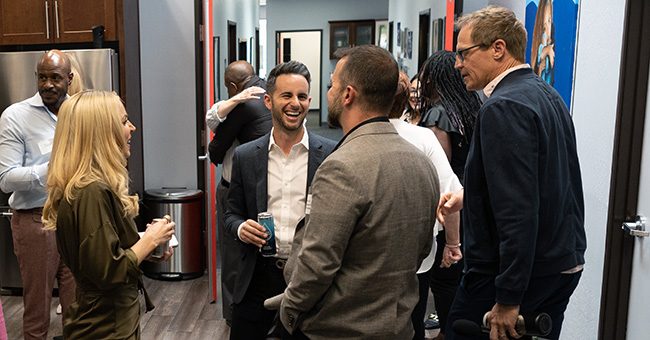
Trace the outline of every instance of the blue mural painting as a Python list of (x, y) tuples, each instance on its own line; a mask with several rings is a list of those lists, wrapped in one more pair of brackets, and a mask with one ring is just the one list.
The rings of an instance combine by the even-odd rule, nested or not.
[(578, 0), (526, 0), (526, 16), (525, 25), (528, 33), (527, 52), (527, 61), (538, 75), (556, 89), (569, 107), (572, 93), (574, 62), (577, 30)]

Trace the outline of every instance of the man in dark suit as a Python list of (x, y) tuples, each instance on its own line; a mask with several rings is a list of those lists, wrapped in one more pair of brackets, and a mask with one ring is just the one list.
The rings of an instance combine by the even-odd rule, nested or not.
[(311, 204), (306, 225), (295, 238), (302, 241), (300, 250), (291, 255), (292, 270), (291, 279), (281, 303), (280, 315), (282, 323), (296, 339), (411, 339), (414, 333), (411, 315), (419, 298), (416, 271), (432, 247), (436, 205), (439, 195), (438, 177), (430, 158), (400, 136), (388, 118), (397, 88), (398, 68), (394, 58), (384, 49), (369, 44), (345, 51), (336, 65), (328, 94), (329, 118), (331, 123), (341, 126), (345, 135), (335, 151), (323, 162), (314, 179)]
[[(518, 316), (542, 312), (548, 313), (552, 319), (552, 333), (544, 338), (555, 339), (559, 337), (565, 309), (581, 275), (586, 247), (583, 194), (574, 127), (568, 109), (557, 92), (537, 76), (524, 61), (527, 33), (512, 11), (497, 7), (488, 7), (460, 19), (456, 64), (469, 90), (483, 90), (487, 98), (479, 113), (465, 168), (463, 213), (465, 272), (450, 312), (448, 325), (459, 319), (468, 319), (477, 323), (483, 323), (483, 316), (490, 329), (490, 339), (504, 339), (508, 336), (520, 336), (515, 328)], [(460, 208), (460, 193), (454, 195), (444, 195), (441, 201), (443, 212)], [(446, 334), (446, 339), (468, 339), (452, 330)]]
[(215, 165), (222, 164), (222, 178), (216, 189), (217, 231), (217, 238), (219, 255), (221, 263), (222, 300), (223, 316), (230, 324), (232, 312), (231, 304), (237, 270), (238, 259), (230, 255), (237, 251), (239, 245), (230, 238), (225, 236), (225, 224), (224, 219), (226, 198), (231, 177), (232, 157), (235, 147), (242, 144), (258, 138), (269, 132), (271, 128), (271, 113), (265, 106), (260, 96), (265, 92), (266, 82), (255, 75), (253, 67), (247, 62), (242, 60), (233, 62), (225, 69), (224, 80), (228, 91), (229, 99), (217, 102), (206, 114), (206, 122), (208, 127), (216, 133), (209, 146), (210, 159)]
[[(307, 132), (303, 124), (310, 105), (310, 74), (304, 64), (294, 61), (277, 65), (270, 73), (267, 82), (268, 93), (264, 97), (264, 104), (272, 111), (273, 129), (270, 133), (256, 140), (238, 147), (234, 152), (232, 177), (228, 198), (226, 221), (228, 237), (241, 243), (240, 252), (236, 255), (240, 262), (233, 297), (233, 316), (230, 339), (264, 339), (272, 325), (276, 312), (264, 309), (263, 303), (265, 299), (281, 293), (286, 286), (282, 271), (291, 250), (295, 228), (303, 218), (309, 201), (307, 193), (316, 169), (335, 146), (334, 142)], [(277, 255), (273, 257), (263, 257), (259, 250), (266, 241), (266, 230), (257, 222), (258, 212), (272, 212), (274, 218)]]

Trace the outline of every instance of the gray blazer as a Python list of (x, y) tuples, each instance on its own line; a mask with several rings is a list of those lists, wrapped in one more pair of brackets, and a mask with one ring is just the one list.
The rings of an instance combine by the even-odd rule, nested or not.
[(281, 304), (280, 317), (285, 327), (291, 332), (298, 328), (311, 339), (410, 339), (414, 335), (410, 316), (419, 298), (416, 271), (432, 247), (432, 231), (439, 194), (437, 174), (430, 160), (420, 151), (399, 136), (393, 126), (388, 121), (366, 123), (349, 134), (340, 146), (321, 165), (314, 178), (311, 193), (311, 208), (306, 217), (307, 223), (294, 237), (294, 247), (289, 263), (291, 279)]
[[(237, 232), (238, 226), (247, 219), (257, 220), (257, 213), (267, 211), (267, 192), (268, 150), (270, 139), (270, 132), (260, 138), (237, 147), (234, 153), (232, 176), (228, 194), (227, 207), (225, 215), (225, 221), (227, 233), (225, 237), (231, 237), (237, 240), (241, 245), (239, 270), (233, 294), (233, 303), (239, 303), (243, 298), (250, 283), (255, 266), (258, 250), (256, 246), (244, 243), (238, 240)], [(307, 187), (305, 189), (305, 195), (310, 186), (316, 170), (333, 149), (335, 145), (333, 141), (308, 132), (309, 142)]]

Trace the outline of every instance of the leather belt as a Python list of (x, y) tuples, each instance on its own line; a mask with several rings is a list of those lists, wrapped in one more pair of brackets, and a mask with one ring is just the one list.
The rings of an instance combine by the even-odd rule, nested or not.
[(287, 260), (287, 259), (282, 258), (270, 257), (262, 257), (260, 256), (265, 265), (270, 267), (273, 266), (279, 270), (283, 270), (286, 264)]
[(222, 177), (220, 182), (222, 186), (226, 187), (227, 188), (231, 187), (230, 186), (230, 182), (226, 180)]
[(15, 212), (22, 213), (35, 213), (42, 214), (43, 207), (37, 207), (37, 208), (25, 209), (16, 209), (12, 210)]
[(275, 261), (275, 265), (277, 269), (283, 270), (286, 264), (287, 260), (285, 259), (280, 258), (276, 258)]

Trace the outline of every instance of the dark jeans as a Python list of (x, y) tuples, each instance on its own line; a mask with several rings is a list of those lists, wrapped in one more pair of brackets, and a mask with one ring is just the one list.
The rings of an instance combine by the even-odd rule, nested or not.
[(232, 323), (230, 337), (231, 340), (248, 340), (265, 339), (269, 331), (276, 321), (276, 317), (277, 311), (266, 310), (263, 305), (265, 299), (272, 297), (281, 293), (285, 290), (286, 286), (284, 279), (282, 270), (275, 267), (275, 258), (265, 258), (258, 254), (253, 276), (244, 297), (240, 303), (233, 305), (232, 318)]
[[(581, 272), (571, 274), (560, 274), (543, 277), (531, 278), (520, 308), (520, 315), (529, 312), (544, 312), (550, 315), (552, 322), (552, 332), (544, 338), (555, 340), (559, 338), (565, 311), (570, 298), (580, 280)], [(481, 325), (485, 313), (491, 310), (495, 303), (495, 289), (494, 282), (495, 276), (472, 273), (468, 273), (463, 276), (449, 315), (445, 340), (470, 339), (489, 339), (488, 334), (481, 337), (473, 336), (469, 337), (455, 333), (452, 327), (455, 320), (466, 319)]]
[(425, 338), (424, 319), (426, 312), (427, 303), (430, 278), (430, 271), (428, 271), (417, 275), (419, 283), (419, 300), (414, 309), (412, 313), (411, 318), (414, 330), (415, 331), (413, 339), (416, 340), (424, 340)]

